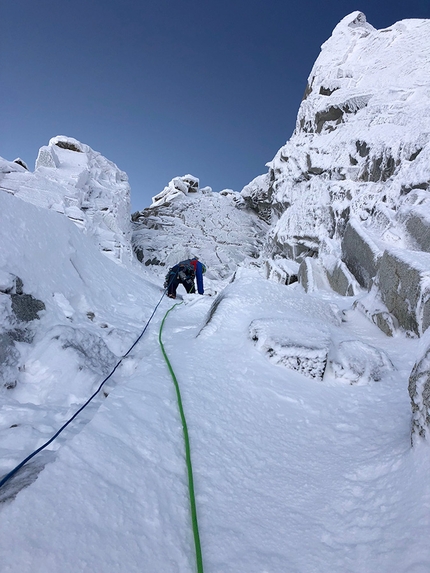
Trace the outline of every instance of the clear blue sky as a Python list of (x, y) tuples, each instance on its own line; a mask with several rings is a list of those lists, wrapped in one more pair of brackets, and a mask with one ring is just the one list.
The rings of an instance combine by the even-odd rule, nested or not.
[(33, 169), (38, 149), (58, 133), (74, 137), (100, 152), (128, 173), (132, 189), (132, 210), (141, 209), (149, 205), (152, 196), (161, 191), (172, 177), (190, 173), (200, 178), (201, 185), (208, 185), (217, 191), (227, 187), (238, 190), (259, 174), (266, 171), (265, 165), (291, 135), (308, 75), (323, 43), (341, 19), (354, 10), (363, 11), (374, 28), (384, 28), (404, 18), (430, 18), (430, 0), (247, 0), (12, 0), (2, 11), (0, 86), (0, 155), (10, 160), (20, 157)]

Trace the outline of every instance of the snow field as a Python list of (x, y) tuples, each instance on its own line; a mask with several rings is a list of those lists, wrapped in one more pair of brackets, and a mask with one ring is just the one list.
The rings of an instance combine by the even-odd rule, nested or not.
[[(288, 302), (284, 296), (285, 288), (261, 282), (258, 286), (240, 282), (234, 293), (247, 292), (247, 297), (237, 297), (235, 312), (230, 306), (213, 338), (197, 338), (191, 352), (193, 359), (184, 361), (189, 373), (183, 377), (192, 387), (183, 400), (188, 415), (196, 476), (203, 552), (210, 571), (269, 571), (318, 572), (409, 571), (413, 563), (421, 561), (427, 568), (429, 555), (421, 528), (414, 529), (414, 517), (404, 528), (404, 512), (426, 521), (427, 508), (420, 503), (428, 498), (428, 489), (415, 469), (418, 454), (409, 450), (410, 413), (405, 380), (405, 352), (394, 362), (401, 371), (367, 387), (322, 385), (273, 364), (254, 350), (246, 333), (250, 320), (256, 316), (273, 315), (273, 308), (282, 309)], [(385, 337), (375, 328), (368, 342), (379, 342)], [(301, 328), (297, 322), (292, 328)]]
[[(383, 380), (363, 386), (315, 381), (272, 363), (255, 346), (248, 333), (252, 320), (291, 317), (291, 305), (309, 317), (333, 316), (333, 304), (351, 304), (340, 297), (321, 299), (305, 296), (300, 290), (268, 282), (249, 272), (227, 287), (207, 326), (213, 298), (184, 295), (185, 303), (169, 314), (162, 339), (179, 381), (190, 434), (202, 550), (206, 573), (256, 573), (261, 571), (303, 573), (425, 572), (430, 566), (430, 553), (427, 545), (429, 496), (426, 476), (429, 468), (422, 451), (409, 449), (410, 409), (405, 382), (413, 362), (414, 340), (389, 339), (361, 317), (352, 315), (339, 329), (387, 352), (397, 370), (385, 373)], [(175, 573), (195, 570), (182, 433), (174, 387), (158, 346), (158, 326), (171, 301), (165, 299), (147, 334), (116, 373), (106, 400), (75, 436), (64, 442), (54, 463), (48, 464), (35, 482), (2, 508), (0, 524), (1, 571), (48, 573), (101, 570), (107, 573), (142, 571)], [(298, 318), (291, 322), (291, 330), (300, 330)]]

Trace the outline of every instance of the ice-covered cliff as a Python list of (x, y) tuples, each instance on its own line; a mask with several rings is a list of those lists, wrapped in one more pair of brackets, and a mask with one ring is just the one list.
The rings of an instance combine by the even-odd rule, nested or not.
[(20, 160), (11, 162), (0, 159), (0, 190), (8, 192), (34, 205), (63, 213), (95, 240), (105, 254), (116, 260), (122, 261), (131, 258), (130, 239), (131, 235), (130, 220), (130, 189), (127, 176), (116, 165), (88, 146), (70, 137), (58, 136), (51, 139), (48, 146), (40, 147), (34, 172), (30, 172)]
[(403, 20), (384, 30), (373, 29), (361, 12), (354, 12), (342, 20), (324, 45), (312, 69), (298, 114), (295, 132), (270, 163), (268, 173), (258, 178), (244, 189), (242, 194), (246, 202), (273, 222), (267, 247), (269, 275), (288, 283), (294, 271), (285, 261), (292, 261), (301, 265), (298, 276), (305, 288), (332, 288), (342, 294), (357, 294), (360, 288), (372, 292), (361, 301), (361, 307), (386, 333), (391, 334), (399, 326), (412, 335), (421, 335), (430, 324), (430, 85), (430, 20)]

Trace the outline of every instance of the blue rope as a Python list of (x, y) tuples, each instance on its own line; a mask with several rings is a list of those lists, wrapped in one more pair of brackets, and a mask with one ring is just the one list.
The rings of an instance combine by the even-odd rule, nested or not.
[(164, 290), (160, 299), (147, 322), (140, 335), (126, 353), (117, 363), (113, 369), (105, 379), (101, 383), (96, 391), (92, 395), (78, 410), (49, 440), (33, 452), (28, 456), (12, 470), (1, 479), (0, 484), (0, 488), (16, 474), (24, 465), (55, 440), (63, 431), (96, 396), (104, 385), (111, 377), (115, 372), (119, 366), (141, 339), (148, 327), (160, 304), (168, 289), (168, 287)]

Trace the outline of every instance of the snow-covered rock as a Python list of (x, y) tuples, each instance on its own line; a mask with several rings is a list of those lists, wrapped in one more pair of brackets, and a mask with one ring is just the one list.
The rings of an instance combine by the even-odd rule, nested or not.
[(263, 249), (268, 225), (247, 208), (239, 193), (227, 189), (217, 194), (207, 187), (199, 189), (199, 180), (191, 175), (174, 178), (160, 194), (154, 197), (152, 205), (142, 211), (133, 214), (133, 247), (139, 260), (160, 276), (165, 274), (167, 269), (179, 261), (196, 255), (207, 267), (206, 279), (226, 279), (234, 273), (238, 265), (255, 264)]
[(44, 146), (39, 150), (34, 173), (29, 172), (25, 165), (0, 159), (0, 188), (28, 202), (63, 213), (67, 216), (97, 243), (103, 252), (114, 260), (123, 261), (131, 259), (130, 192), (127, 175), (118, 169), (116, 165), (88, 146), (70, 137), (58, 136), (51, 139), (48, 146)]
[[(318, 257), (324, 266), (334, 268), (330, 259), (335, 257), (344, 263), (364, 289), (369, 290), (378, 272), (383, 253), (391, 248), (428, 251), (430, 196), (430, 99), (430, 20), (405, 20), (378, 31), (370, 25), (362, 13), (354, 12), (340, 22), (323, 46), (309, 76), (307, 89), (299, 110), (294, 134), (269, 164), (268, 174), (256, 179), (242, 191), (243, 199), (258, 212), (261, 205), (271, 204), (272, 227), (267, 252), (269, 258), (286, 258), (301, 262), (308, 257)], [(388, 305), (402, 330), (411, 331), (408, 321), (396, 307)], [(343, 271), (341, 291), (357, 292)], [(412, 331), (423, 331), (429, 325), (425, 322)], [(383, 300), (390, 298), (385, 282)], [(419, 291), (420, 285), (415, 281), (411, 288)], [(332, 281), (333, 288), (339, 292), (337, 280)]]
[(413, 444), (417, 443), (419, 437), (429, 439), (430, 437), (430, 337), (428, 332), (423, 338), (421, 342), (419, 355), (410, 375), (408, 388), (411, 401), (412, 411), (412, 431), (411, 436)]
[(392, 362), (384, 352), (360, 340), (343, 340), (338, 345), (331, 348), (328, 362), (330, 370), (336, 379), (340, 379), (346, 381), (351, 384), (365, 385), (371, 382), (379, 382), (386, 374), (394, 369)]
[(293, 322), (277, 319), (257, 319), (251, 323), (249, 330), (250, 336), (258, 349), (266, 355), (273, 363), (285, 366), (288, 369), (297, 371), (310, 378), (322, 379), (326, 368), (330, 340), (328, 330), (310, 322), (302, 321), (299, 329), (291, 328)]

